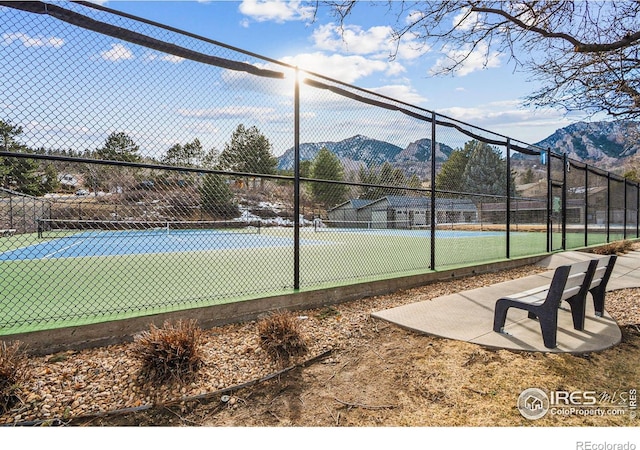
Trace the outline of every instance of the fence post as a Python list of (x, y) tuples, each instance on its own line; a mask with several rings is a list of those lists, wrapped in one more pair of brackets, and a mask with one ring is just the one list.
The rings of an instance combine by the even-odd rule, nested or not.
[(510, 257), (510, 241), (511, 219), (510, 215), (511, 209), (511, 168), (510, 145), (510, 138), (507, 138), (506, 143), (506, 153), (507, 169), (506, 178), (507, 176), (506, 185), (506, 258), (509, 259)]
[(551, 220), (552, 210), (552, 190), (551, 167), (551, 151), (548, 147), (546, 160), (547, 168), (547, 253), (550, 253), (552, 249), (552, 224)]
[(300, 223), (299, 219), (300, 207), (300, 146), (299, 137), (300, 133), (299, 112), (300, 105), (299, 90), (299, 72), (297, 66), (295, 72), (294, 95), (294, 275), (294, 289), (297, 290), (300, 288)]
[(637, 201), (636, 212), (636, 238), (640, 238), (640, 183), (636, 183), (636, 197)]
[(431, 270), (435, 270), (435, 252), (436, 244), (435, 246), (436, 232), (436, 213), (435, 209), (436, 205), (436, 161), (436, 117), (435, 112), (432, 112), (431, 143), (431, 197), (430, 206), (431, 210), (430, 225), (431, 230), (430, 249), (430, 260)]
[(584, 219), (585, 223), (584, 228), (584, 246), (587, 247), (588, 245), (588, 215), (589, 211), (588, 206), (588, 197), (589, 189), (588, 180), (589, 166), (585, 164), (585, 188), (584, 193), (585, 191), (584, 198)]
[(562, 250), (566, 252), (566, 241), (567, 219), (567, 184), (568, 164), (569, 164), (567, 155), (565, 152), (563, 155), (563, 176), (561, 200), (562, 202), (562, 208), (561, 212), (562, 216)]
[(610, 221), (611, 213), (610, 209), (611, 199), (611, 177), (609, 172), (607, 172), (607, 182), (606, 213), (607, 211), (606, 218), (606, 242), (609, 243), (610, 241)]

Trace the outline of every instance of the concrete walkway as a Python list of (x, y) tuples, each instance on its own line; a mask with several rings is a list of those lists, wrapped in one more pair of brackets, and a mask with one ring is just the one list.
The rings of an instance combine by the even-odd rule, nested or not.
[[(570, 310), (564, 301), (558, 315), (558, 345), (554, 350), (544, 347), (538, 322), (527, 318), (527, 312), (511, 308), (508, 313), (505, 329), (507, 334), (497, 333), (492, 330), (495, 301), (499, 298), (550, 283), (555, 267), (599, 257), (598, 255), (574, 251), (551, 255), (537, 264), (550, 269), (544, 273), (496, 284), (491, 286), (458, 293), (373, 313), (373, 317), (385, 320), (411, 330), (431, 335), (474, 343), (488, 347), (527, 351), (583, 353), (603, 350), (619, 343), (621, 339), (621, 332), (616, 322), (605, 312), (603, 317), (595, 317), (590, 294), (587, 299), (587, 307), (584, 331), (574, 331)], [(640, 251), (635, 251), (618, 257), (612, 276), (607, 286), (607, 291), (627, 288), (640, 287)]]

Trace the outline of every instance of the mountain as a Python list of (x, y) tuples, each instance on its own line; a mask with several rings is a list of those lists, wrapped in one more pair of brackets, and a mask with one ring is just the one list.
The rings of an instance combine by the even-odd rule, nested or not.
[[(550, 136), (534, 145), (544, 148), (550, 148), (557, 154), (567, 153), (570, 158), (588, 163), (604, 170), (620, 169), (632, 156), (640, 156), (640, 122), (628, 121), (603, 121), (601, 122), (579, 122), (557, 130)], [(301, 160), (312, 160), (321, 148), (325, 147), (338, 156), (346, 170), (357, 170), (361, 165), (370, 166), (378, 166), (385, 162), (391, 163), (394, 167), (402, 169), (407, 175), (415, 174), (422, 179), (429, 179), (430, 173), (431, 139), (425, 138), (412, 142), (403, 149), (393, 144), (359, 135), (337, 142), (300, 143)], [(448, 158), (454, 149), (442, 143), (436, 143), (436, 166), (437, 170)], [(290, 147), (278, 160), (278, 168), (282, 170), (293, 170), (294, 149)]]
[[(357, 135), (338, 142), (300, 143), (300, 152), (301, 160), (312, 160), (321, 149), (325, 147), (336, 155), (346, 168), (356, 169), (362, 165), (370, 165), (377, 166), (387, 162), (392, 163), (395, 167), (400, 168), (407, 174), (415, 174), (424, 177), (431, 168), (424, 163), (430, 160), (431, 140), (426, 138), (410, 143), (405, 149), (390, 143), (370, 138), (361, 135)], [(293, 170), (294, 149), (290, 148), (283, 155), (278, 158), (278, 170)], [(438, 142), (436, 149), (436, 161), (439, 165), (446, 160), (454, 149)]]
[(593, 164), (602, 169), (609, 169), (619, 166), (631, 157), (640, 154), (640, 123), (632, 121), (611, 121), (607, 122), (579, 122), (557, 130), (550, 136), (535, 145), (545, 148), (550, 148), (557, 153), (566, 153), (570, 158)]

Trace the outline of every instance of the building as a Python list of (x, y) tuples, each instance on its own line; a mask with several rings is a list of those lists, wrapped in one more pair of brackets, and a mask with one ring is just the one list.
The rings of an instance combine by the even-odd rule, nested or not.
[[(426, 227), (430, 224), (431, 199), (427, 197), (386, 196), (375, 200), (352, 199), (328, 211), (329, 221), (332, 227), (350, 227), (350, 222), (354, 227), (367, 228), (396, 228), (400, 229)], [(478, 221), (478, 212), (476, 206), (470, 200), (460, 199), (437, 198), (435, 206), (436, 214), (436, 223), (469, 223)]]

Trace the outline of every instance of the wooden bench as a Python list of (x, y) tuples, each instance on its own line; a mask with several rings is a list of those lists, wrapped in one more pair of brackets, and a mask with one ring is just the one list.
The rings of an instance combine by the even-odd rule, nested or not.
[(598, 259), (558, 267), (555, 271), (550, 285), (521, 292), (511, 296), (498, 299), (495, 305), (493, 331), (503, 333), (508, 310), (514, 308), (528, 311), (528, 318), (538, 318), (545, 347), (554, 349), (557, 345), (557, 326), (558, 310), (562, 301), (567, 301), (571, 306), (571, 310), (574, 326), (581, 321), (584, 325), (584, 313), (587, 293), (592, 285), (592, 281), (598, 265)]
[(0, 229), (0, 236), (5, 237), (9, 237), (13, 236), (16, 232), (18, 230), (14, 229)]

